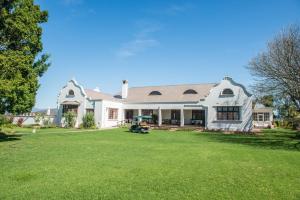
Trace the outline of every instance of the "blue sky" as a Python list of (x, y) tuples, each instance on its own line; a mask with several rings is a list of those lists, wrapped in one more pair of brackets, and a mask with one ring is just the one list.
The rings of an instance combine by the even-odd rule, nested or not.
[(282, 28), (290, 24), (300, 22), (300, 0), (265, 0), (226, 0), (186, 1), (125, 0), (37, 0), (36, 3), (40, 4), (42, 8), (49, 11), (49, 22), (43, 25), (44, 31), (43, 37), (44, 51), (51, 54), (51, 67), (40, 80), (41, 86), (38, 92), (36, 107), (41, 108), (56, 107), (56, 98), (61, 88), (73, 77), (86, 88), (94, 88), (98, 86), (102, 92), (115, 93), (121, 90), (121, 80), (128, 79), (130, 86), (136, 86), (189, 83), (204, 83), (219, 82), (226, 74), (247, 87), (251, 84), (253, 79), (245, 68), (250, 59), (265, 49), (267, 41), (271, 40)]

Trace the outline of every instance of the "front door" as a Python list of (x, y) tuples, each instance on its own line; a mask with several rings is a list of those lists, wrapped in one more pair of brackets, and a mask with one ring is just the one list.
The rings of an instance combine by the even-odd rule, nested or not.
[(181, 115), (180, 110), (171, 110), (171, 124), (175, 125), (179, 125), (180, 123), (180, 113)]
[(196, 125), (205, 126), (205, 110), (192, 110), (192, 120), (191, 118), (192, 124)]
[(262, 114), (258, 114), (258, 121), (264, 121), (264, 115)]
[(126, 110), (125, 114), (126, 112), (125, 117), (125, 119), (128, 120), (132, 120), (133, 118), (133, 110)]

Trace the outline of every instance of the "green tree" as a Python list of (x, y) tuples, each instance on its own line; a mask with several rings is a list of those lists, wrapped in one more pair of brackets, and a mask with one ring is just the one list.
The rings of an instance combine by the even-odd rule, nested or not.
[(271, 95), (265, 95), (267, 96), (263, 96), (258, 99), (258, 102), (262, 104), (267, 107), (273, 107), (273, 96)]
[(42, 32), (41, 24), (47, 22), (48, 18), (48, 14), (47, 11), (41, 11), (40, 7), (35, 4), (33, 0), (0, 0), (0, 114), (6, 113), (4, 112), (17, 113), (29, 112), (35, 104), (35, 97), (39, 87), (38, 78), (41, 77), (51, 64), (48, 62), (49, 54), (41, 54), (43, 47), (41, 40)]

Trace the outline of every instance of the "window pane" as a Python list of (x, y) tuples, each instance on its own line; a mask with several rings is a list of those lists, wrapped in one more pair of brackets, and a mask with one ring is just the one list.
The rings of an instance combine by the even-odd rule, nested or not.
[(240, 118), (239, 107), (237, 106), (226, 106), (220, 107), (222, 106), (218, 107), (217, 108), (217, 120), (240, 120)]
[(234, 120), (239, 120), (239, 113), (238, 112), (234, 112)]
[(264, 121), (270, 121), (270, 114), (268, 113), (264, 113)]
[(118, 109), (109, 108), (108, 111), (108, 119), (110, 119), (114, 120), (118, 119)]
[(256, 121), (257, 121), (257, 113), (253, 113), (253, 120)]

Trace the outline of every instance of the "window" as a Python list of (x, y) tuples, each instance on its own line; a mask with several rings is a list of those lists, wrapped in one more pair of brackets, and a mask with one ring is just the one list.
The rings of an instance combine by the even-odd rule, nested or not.
[(94, 113), (94, 109), (86, 109), (86, 113)]
[(264, 121), (264, 117), (263, 119), (264, 116), (263, 113), (259, 113), (258, 116), (258, 121)]
[(69, 90), (68, 95), (70, 96), (74, 96), (74, 91), (73, 90)]
[(171, 110), (171, 120), (180, 120), (180, 113), (181, 115), (180, 111), (181, 110)]
[(65, 113), (69, 112), (73, 112), (77, 114), (78, 106), (79, 105), (63, 105), (63, 109), (62, 112)]
[(258, 118), (257, 117), (258, 113), (253, 113), (253, 121), (257, 121)]
[(270, 121), (270, 114), (268, 113), (264, 113), (264, 121)]
[(222, 95), (233, 95), (234, 94), (232, 90), (228, 88), (227, 88), (222, 91)]
[(189, 89), (187, 90), (182, 94), (198, 94), (195, 90), (191, 89)]
[(108, 119), (113, 120), (117, 120), (118, 118), (118, 109), (112, 108), (108, 108)]
[(205, 114), (204, 110), (192, 110), (192, 120), (203, 120), (205, 116)]
[(158, 91), (153, 91), (148, 94), (150, 95), (163, 95)]
[(261, 112), (262, 113), (253, 113), (253, 121), (270, 121), (270, 113), (266, 112), (265, 113)]
[(240, 120), (240, 110), (238, 106), (218, 106), (217, 109), (217, 120)]

